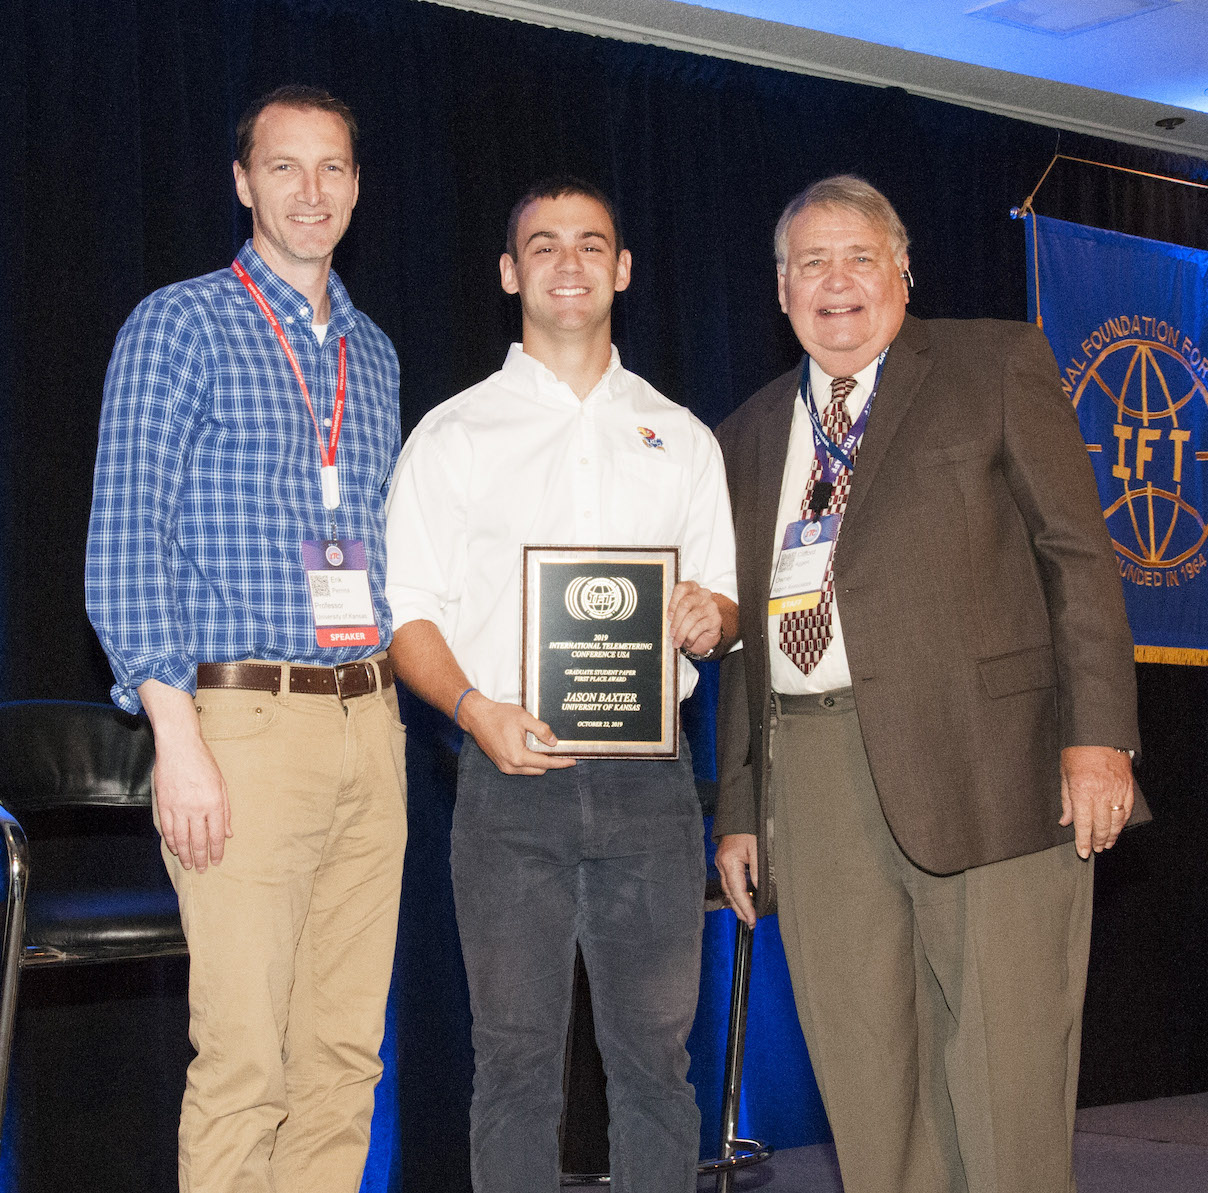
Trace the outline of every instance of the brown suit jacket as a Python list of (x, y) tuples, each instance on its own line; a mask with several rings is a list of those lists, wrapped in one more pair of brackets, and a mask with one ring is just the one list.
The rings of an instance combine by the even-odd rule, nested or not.
[[(1073, 828), (1061, 828), (1059, 751), (1070, 744), (1138, 748), (1134, 659), (1117, 567), (1075, 412), (1060, 388), (1055, 360), (1044, 337), (1033, 325), (990, 321), (921, 321), (907, 316), (889, 352), (861, 446), (834, 560), (835, 582), (863, 741), (884, 814), (902, 850), (920, 867), (943, 875), (1072, 840)], [(758, 832), (764, 854), (770, 681), (766, 615), (781, 484), (799, 374), (796, 368), (759, 391), (717, 429), (726, 462), (736, 529), (742, 650), (724, 659), (719, 720), (720, 787), (714, 834)], [(764, 882), (757, 903), (762, 914), (771, 908), (771, 884)]]

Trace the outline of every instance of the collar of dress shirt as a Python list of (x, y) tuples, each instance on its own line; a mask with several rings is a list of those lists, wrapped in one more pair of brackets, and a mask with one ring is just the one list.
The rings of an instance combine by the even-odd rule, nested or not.
[(584, 399), (580, 400), (568, 384), (559, 380), (549, 368), (535, 358), (524, 352), (522, 344), (512, 343), (503, 366), (503, 374), (509, 385), (524, 393), (560, 406), (570, 403), (577, 406), (599, 401), (605, 401), (615, 395), (616, 385), (623, 373), (618, 351), (613, 344), (609, 364), (601, 378)]
[[(250, 238), (240, 250), (237, 258), (287, 329), (295, 322), (312, 323), (313, 314), (308, 299), (272, 271), (253, 247)], [(329, 274), (327, 291), (331, 306), (328, 334), (334, 337), (348, 334), (356, 323), (357, 313), (339, 276), (332, 270)], [(243, 294), (243, 287), (236, 282), (239, 292)]]
[[(875, 384), (879, 357), (855, 374), (856, 386), (848, 396), (845, 403), (850, 420), (854, 423), (867, 401)], [(830, 399), (832, 377), (824, 373), (811, 357), (810, 364), (810, 385), (816, 408), (821, 416)]]

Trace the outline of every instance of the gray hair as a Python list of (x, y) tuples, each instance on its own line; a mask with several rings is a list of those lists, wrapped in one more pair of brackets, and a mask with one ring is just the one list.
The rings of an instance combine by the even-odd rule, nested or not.
[(795, 217), (807, 208), (827, 205), (845, 208), (855, 211), (886, 232), (895, 263), (901, 264), (909, 245), (909, 238), (904, 225), (889, 200), (866, 181), (854, 175), (837, 175), (815, 182), (790, 200), (777, 223), (774, 235), (775, 255), (778, 269), (783, 270), (787, 262), (789, 227)]

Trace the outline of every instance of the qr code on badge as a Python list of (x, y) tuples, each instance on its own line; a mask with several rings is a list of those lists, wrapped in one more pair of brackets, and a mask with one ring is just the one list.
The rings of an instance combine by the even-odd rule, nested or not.
[(310, 583), (312, 595), (317, 598), (324, 598), (330, 596), (330, 577), (311, 574), (310, 579)]

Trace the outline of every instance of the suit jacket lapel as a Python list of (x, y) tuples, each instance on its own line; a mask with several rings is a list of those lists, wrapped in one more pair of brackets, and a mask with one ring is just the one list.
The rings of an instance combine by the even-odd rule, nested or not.
[(746, 545), (749, 565), (758, 579), (764, 605), (769, 591), (773, 557), (778, 535), (777, 519), (784, 470), (796, 398), (799, 369), (781, 378), (782, 389), (767, 416), (760, 423), (756, 460), (758, 471), (754, 515), (754, 541)]
[(928, 353), (929, 339), (925, 323), (906, 314), (903, 324), (891, 345), (866, 430), (862, 439), (843, 520), (848, 523), (859, 510), (891, 445), (894, 436), (931, 366)]

